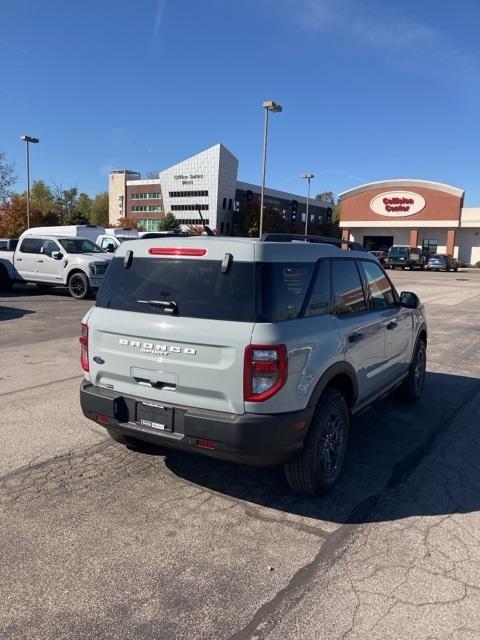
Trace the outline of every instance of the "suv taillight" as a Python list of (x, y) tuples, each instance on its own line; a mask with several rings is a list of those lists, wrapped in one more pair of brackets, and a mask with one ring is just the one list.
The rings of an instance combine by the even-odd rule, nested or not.
[(79, 340), (81, 347), (81, 357), (80, 359), (82, 368), (85, 372), (89, 372), (89, 367), (88, 344), (88, 336), (89, 330), (87, 324), (81, 323), (81, 336)]
[(286, 381), (288, 373), (288, 365), (287, 350), (285, 345), (248, 345), (245, 350), (244, 369), (244, 400), (251, 402), (260, 402), (266, 400), (276, 394), (284, 385)]

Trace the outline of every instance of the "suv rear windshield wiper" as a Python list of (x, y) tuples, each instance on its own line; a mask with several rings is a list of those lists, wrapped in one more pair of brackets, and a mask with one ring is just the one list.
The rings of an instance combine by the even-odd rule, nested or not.
[(146, 300), (138, 299), (137, 302), (143, 304), (149, 304), (149, 305), (162, 307), (167, 313), (173, 313), (177, 310), (177, 306), (176, 302), (172, 300), (168, 301), (160, 300)]

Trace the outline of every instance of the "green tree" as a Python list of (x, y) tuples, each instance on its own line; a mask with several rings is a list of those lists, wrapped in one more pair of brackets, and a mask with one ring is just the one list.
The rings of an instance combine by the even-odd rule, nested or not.
[(14, 170), (14, 165), (7, 162), (6, 158), (6, 154), (2, 151), (0, 151), (0, 203), (7, 201), (11, 194), (11, 188), (16, 181), (16, 176)]
[[(43, 214), (52, 213), (56, 213), (56, 204), (54, 195), (51, 188), (42, 180), (35, 180), (33, 183), (30, 191), (31, 205), (38, 208)], [(26, 197), (26, 191), (23, 195)]]
[(159, 226), (159, 230), (162, 231), (166, 231), (178, 228), (178, 222), (174, 215), (170, 212), (166, 214), (166, 216), (160, 221)]
[[(240, 226), (239, 231), (240, 235), (244, 235), (252, 237), (258, 237), (259, 231), (260, 207), (258, 202), (252, 201), (247, 206), (247, 210), (244, 215), (240, 217)], [(279, 210), (267, 207), (265, 207), (263, 216), (262, 233), (289, 233), (289, 225)]]
[(89, 195), (83, 192), (79, 194), (78, 202), (76, 210), (83, 215), (84, 218), (89, 222), (92, 210), (93, 202)]
[(60, 185), (54, 183), (53, 188), (56, 209), (59, 219), (60, 224), (63, 226), (70, 217), (75, 209), (77, 209), (79, 200), (79, 195), (78, 188), (75, 186), (65, 189)]
[(90, 220), (79, 208), (75, 208), (65, 216), (65, 225), (82, 225), (89, 224)]
[(333, 192), (329, 191), (325, 191), (325, 192), (320, 193), (315, 196), (315, 199), (324, 202), (329, 203), (333, 205), (335, 200), (335, 197)]
[(100, 226), (106, 227), (109, 223), (109, 197), (107, 192), (103, 192), (96, 195), (92, 203), (90, 214), (90, 223), (95, 225)]

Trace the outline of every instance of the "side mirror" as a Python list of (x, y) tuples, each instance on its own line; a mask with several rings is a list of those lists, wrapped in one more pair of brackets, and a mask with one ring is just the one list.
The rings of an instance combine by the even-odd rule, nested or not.
[(114, 253), (116, 248), (115, 248), (113, 244), (110, 244), (106, 246), (106, 251), (110, 253)]
[(63, 257), (63, 253), (60, 251), (53, 251), (51, 255), (52, 258), (56, 260), (61, 260)]
[(419, 308), (420, 304), (420, 300), (418, 296), (412, 292), (402, 291), (400, 297), (400, 306), (411, 309), (415, 309)]

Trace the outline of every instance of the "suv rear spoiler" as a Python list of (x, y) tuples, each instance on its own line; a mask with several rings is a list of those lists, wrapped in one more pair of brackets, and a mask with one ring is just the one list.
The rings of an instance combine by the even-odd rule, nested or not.
[(341, 248), (343, 245), (347, 245), (348, 249), (352, 250), (365, 252), (367, 251), (359, 242), (351, 241), (347, 241), (340, 238), (332, 237), (311, 235), (293, 234), (271, 233), (262, 234), (260, 241), (265, 242), (302, 242), (326, 244), (331, 244)]

